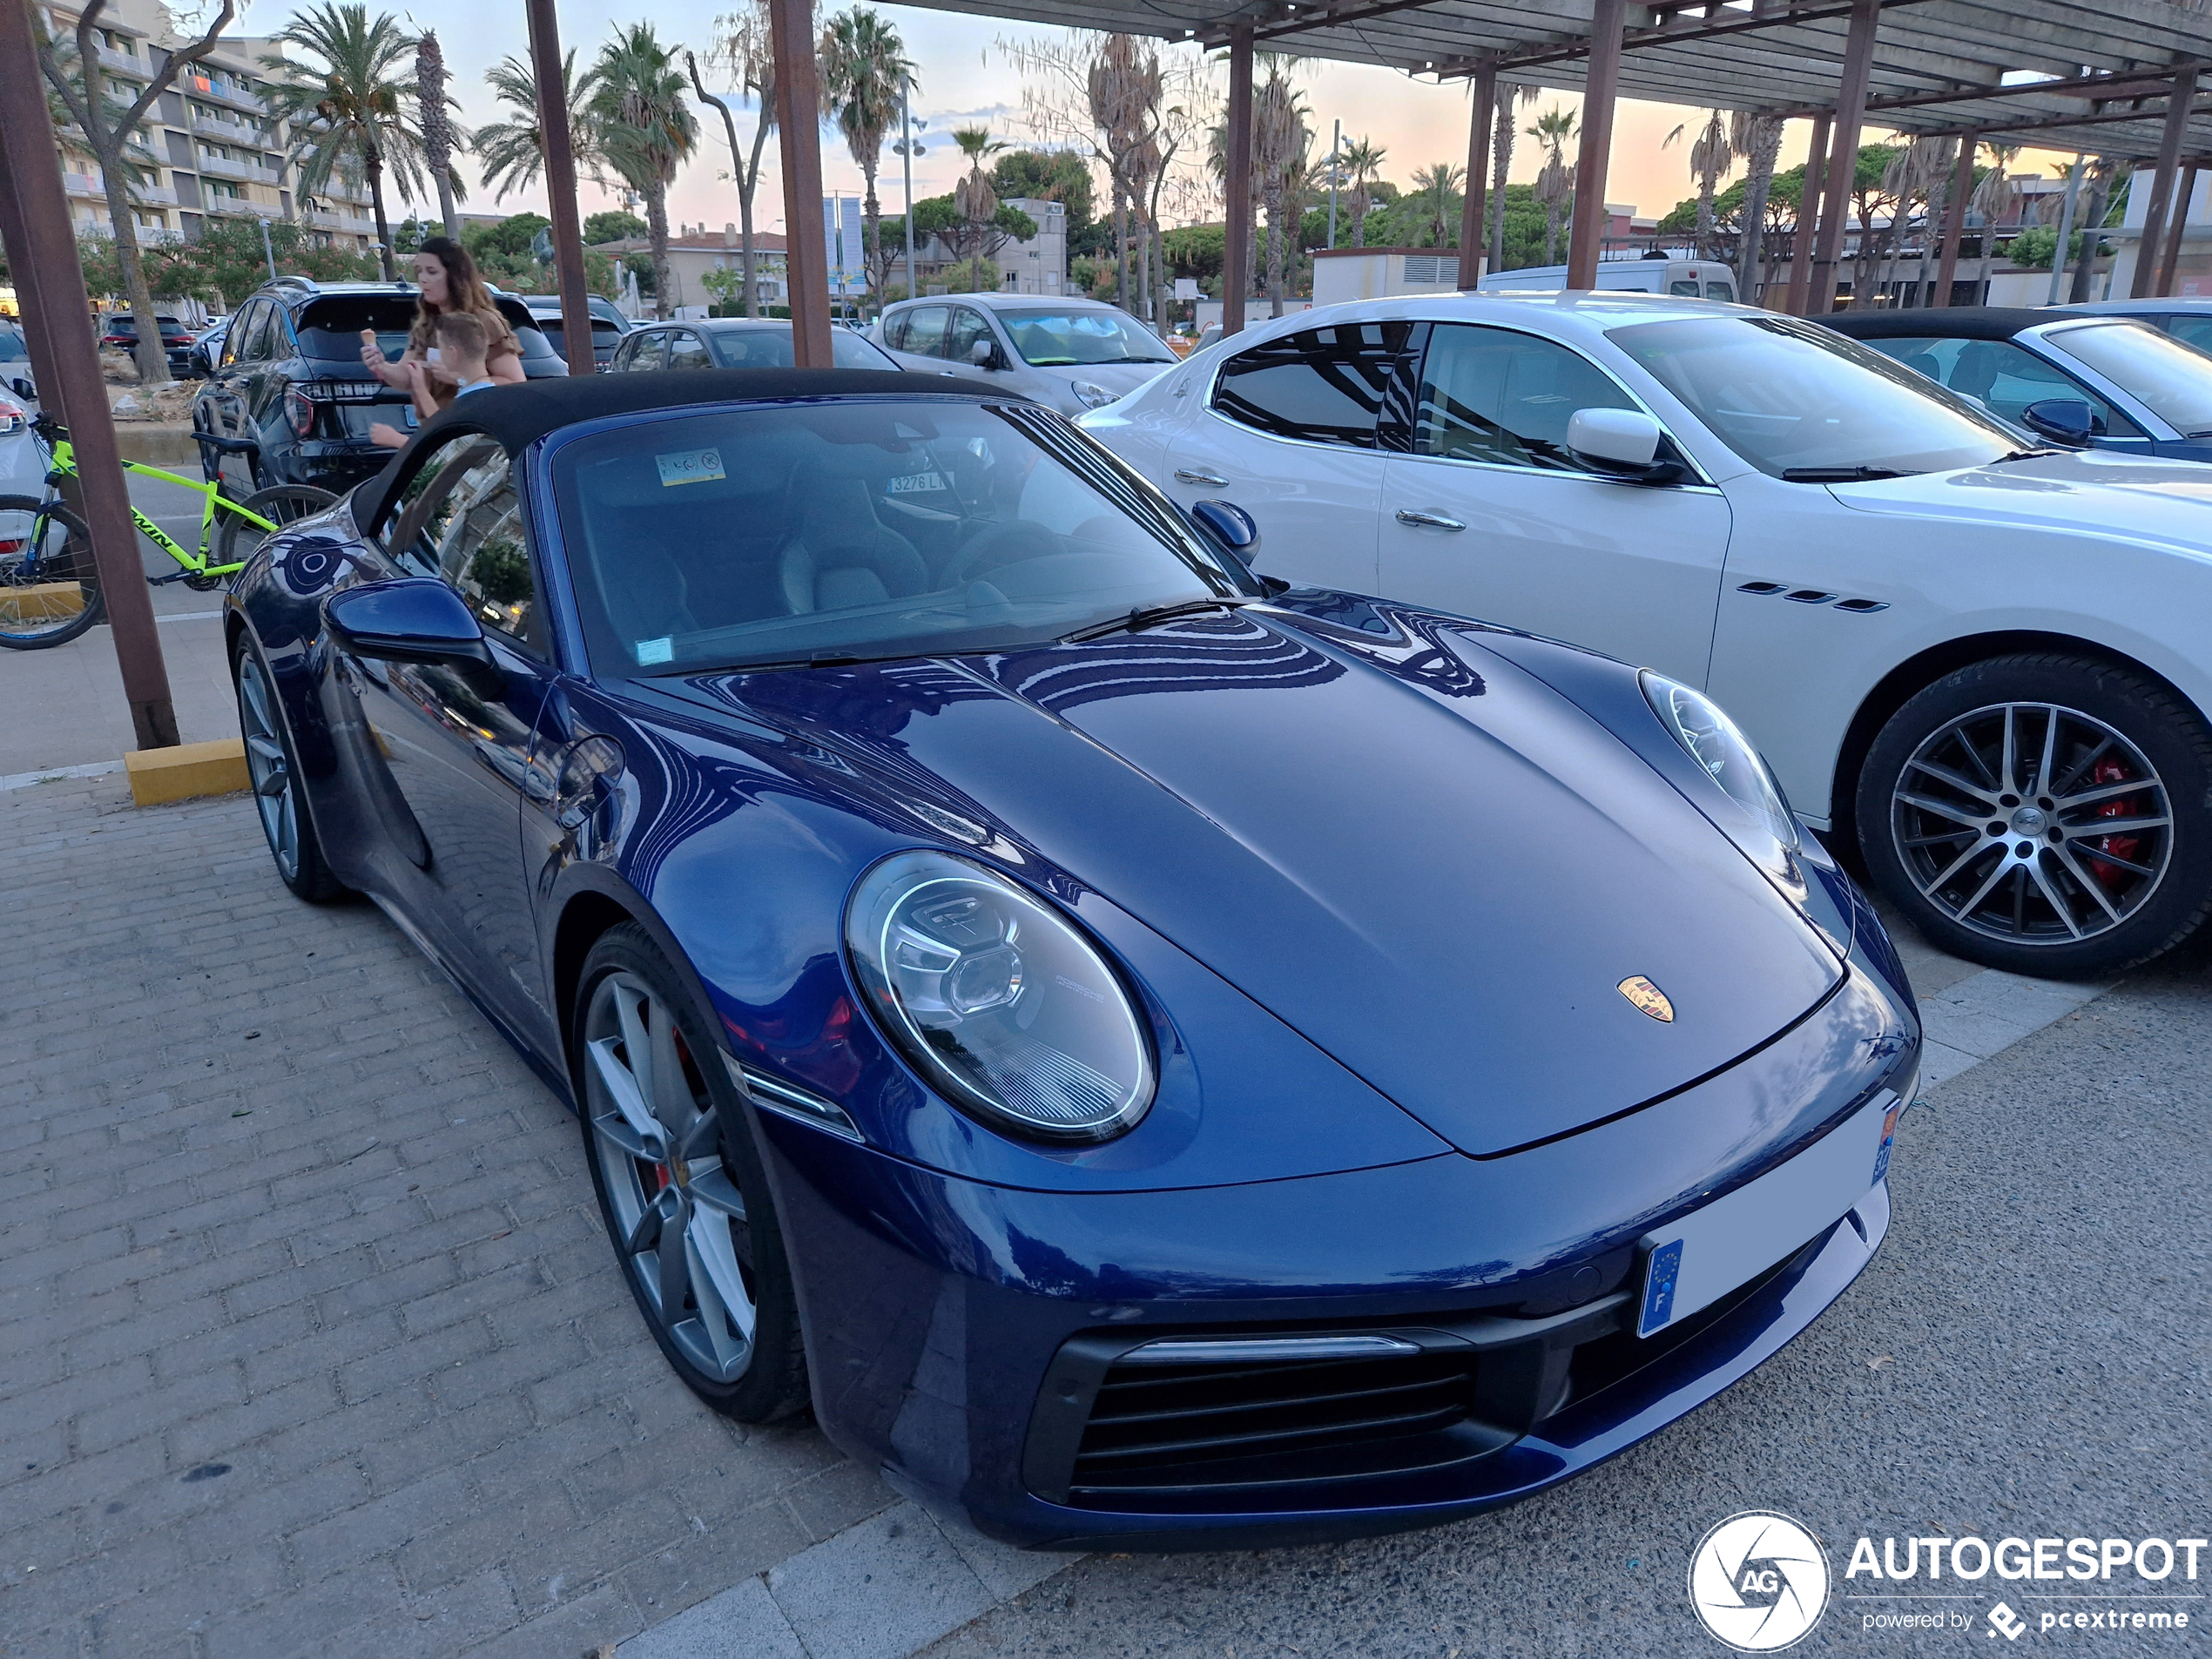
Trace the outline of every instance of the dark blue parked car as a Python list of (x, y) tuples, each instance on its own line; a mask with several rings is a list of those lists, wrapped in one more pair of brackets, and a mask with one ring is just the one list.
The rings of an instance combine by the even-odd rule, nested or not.
[(341, 506), (272, 537), (238, 580), (226, 621), (257, 797), (281, 877), (304, 899), (364, 891), (452, 973), (579, 1116), (611, 1239), (661, 1348), (705, 1401), (750, 1421), (812, 1407), (829, 1436), (907, 1493), (1029, 1546), (1222, 1544), (1420, 1526), (1526, 1496), (1628, 1447), (1751, 1371), (1842, 1294), (1885, 1236), (1891, 1134), (1918, 1075), (1918, 1016), (1880, 926), (1790, 812), (1737, 730), (1696, 691), (1577, 650), (1450, 617), (1256, 577), (1239, 554), (1250, 521), (1211, 502), (1189, 520), (1055, 413), (928, 376), (763, 370), (551, 380), (463, 398)]

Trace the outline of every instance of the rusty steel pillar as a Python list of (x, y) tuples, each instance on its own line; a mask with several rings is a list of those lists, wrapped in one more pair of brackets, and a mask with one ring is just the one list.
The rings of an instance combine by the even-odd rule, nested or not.
[(767, 0), (775, 73), (775, 95), (786, 208), (786, 276), (792, 314), (795, 366), (801, 368), (833, 368), (827, 246), (823, 230), (819, 91), (810, 0)]
[(1808, 307), (1813, 249), (1817, 233), (1819, 207), (1826, 172), (1826, 161), (1832, 125), (1832, 113), (1824, 111), (1815, 118), (1791, 236), (1791, 266), (1783, 307), (1785, 314), (1805, 315)]
[(1240, 332), (1244, 325), (1245, 301), (1251, 254), (1251, 167), (1253, 79), (1253, 38), (1250, 26), (1231, 28), (1229, 48), (1230, 80), (1226, 118), (1227, 152), (1224, 183), (1225, 209), (1222, 327), (1224, 337)]
[(526, 0), (529, 39), (543, 151), (543, 163), (561, 303), (565, 354), (570, 374), (597, 372), (581, 235), (572, 138), (562, 71), (562, 55), (554, 0)]
[(1622, 56), (1626, 0), (1595, 0), (1592, 23), (1565, 287), (1570, 290), (1594, 288), (1606, 223), (1606, 184)]
[(2165, 118), (2150, 197), (2147, 204), (2130, 290), (2132, 298), (2149, 297), (2154, 293), (2164, 227), (2197, 82), (2197, 71), (2193, 67), (2175, 74)]
[(1486, 227), (1491, 128), (1494, 121), (1497, 76), (1494, 63), (1484, 62), (1471, 78), (1473, 104), (1460, 241), (1458, 288), (1466, 293), (1477, 291)]
[[(1935, 307), (1950, 306), (1962, 243), (1965, 218), (1973, 188), (1974, 162), (1981, 144), (1979, 132), (1961, 135), (1960, 152), (1946, 207), (1946, 223), (1935, 294), (1929, 302)], [(2063, 264), (2063, 250), (2060, 250), (2059, 261)]]
[(1824, 186), (1817, 246), (1813, 263), (1805, 315), (1818, 316), (1833, 311), (1838, 285), (1838, 263), (1856, 178), (1856, 161), (1871, 79), (1871, 59), (1878, 30), (1880, 0), (1853, 0)]
[(44, 401), (58, 401), (73, 443), (85, 518), (138, 749), (165, 748), (179, 742), (172, 696), (92, 329), (91, 300), (84, 284), (57, 158), (57, 145), (42, 79), (30, 69), (37, 61), (28, 7), (19, 0), (0, 0), (0, 63), (15, 63), (20, 71), (0, 74), (0, 233), (5, 236), (28, 340), (44, 340), (32, 350)]
[(2190, 206), (2199, 176), (2200, 164), (2193, 161), (2183, 168), (2166, 231), (2155, 297), (2172, 296)]

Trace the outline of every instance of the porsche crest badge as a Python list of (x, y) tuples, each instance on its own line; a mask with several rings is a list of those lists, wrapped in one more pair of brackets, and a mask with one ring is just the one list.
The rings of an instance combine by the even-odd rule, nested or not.
[(1617, 989), (1630, 1003), (1645, 1015), (1662, 1022), (1673, 1022), (1676, 1011), (1670, 1000), (1654, 982), (1642, 975), (1633, 975), (1620, 981)]

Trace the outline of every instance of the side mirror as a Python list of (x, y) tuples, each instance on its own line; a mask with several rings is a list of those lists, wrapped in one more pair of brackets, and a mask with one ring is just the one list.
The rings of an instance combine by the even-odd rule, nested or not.
[(37, 390), (35, 385), (27, 378), (17, 377), (10, 383), (13, 390), (17, 396), (27, 400), (37, 401)]
[(1247, 512), (1232, 503), (1217, 499), (1196, 502), (1190, 509), (1191, 516), (1207, 534), (1240, 556), (1247, 555), (1258, 547), (1260, 539), (1258, 525)]
[(356, 585), (333, 594), (323, 604), (323, 618), (334, 642), (358, 656), (376, 659), (449, 667), (460, 672), (475, 689), (489, 694), (504, 684), (477, 621), (458, 593), (442, 581), (430, 578), (408, 578)]
[(2037, 434), (2073, 448), (2088, 447), (2097, 434), (2098, 423), (2087, 401), (2076, 398), (2055, 398), (2039, 401), (2022, 410), (2020, 421)]
[(996, 368), (999, 354), (995, 342), (987, 337), (973, 342), (969, 354), (969, 361), (975, 366), (988, 369)]

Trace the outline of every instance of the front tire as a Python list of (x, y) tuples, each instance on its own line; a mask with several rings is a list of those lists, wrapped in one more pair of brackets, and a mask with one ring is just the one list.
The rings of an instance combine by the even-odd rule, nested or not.
[(1993, 968), (2047, 977), (2087, 977), (2119, 972), (2162, 953), (2195, 932), (2212, 907), (2212, 734), (2177, 694), (2141, 673), (2085, 658), (2053, 654), (2005, 657), (1961, 668), (1923, 690), (1894, 714), (1878, 734), (1858, 779), (1856, 800), (1860, 846), (1876, 884), (1938, 948)]
[(625, 922), (603, 934), (586, 958), (575, 1008), (572, 1071), (577, 1081), (585, 1148), (610, 1238), (649, 1330), (681, 1379), (711, 1408), (743, 1422), (767, 1422), (799, 1412), (809, 1399), (797, 1302), (772, 1196), (738, 1092), (724, 1067), (717, 1038), (699, 1023), (671, 966), (640, 926)]
[(233, 645), (233, 671), (251, 786), (266, 838), (280, 879), (294, 895), (310, 903), (328, 903), (344, 895), (347, 891), (325, 861), (310, 811), (301, 792), (300, 770), (273, 677), (247, 635), (241, 633)]

